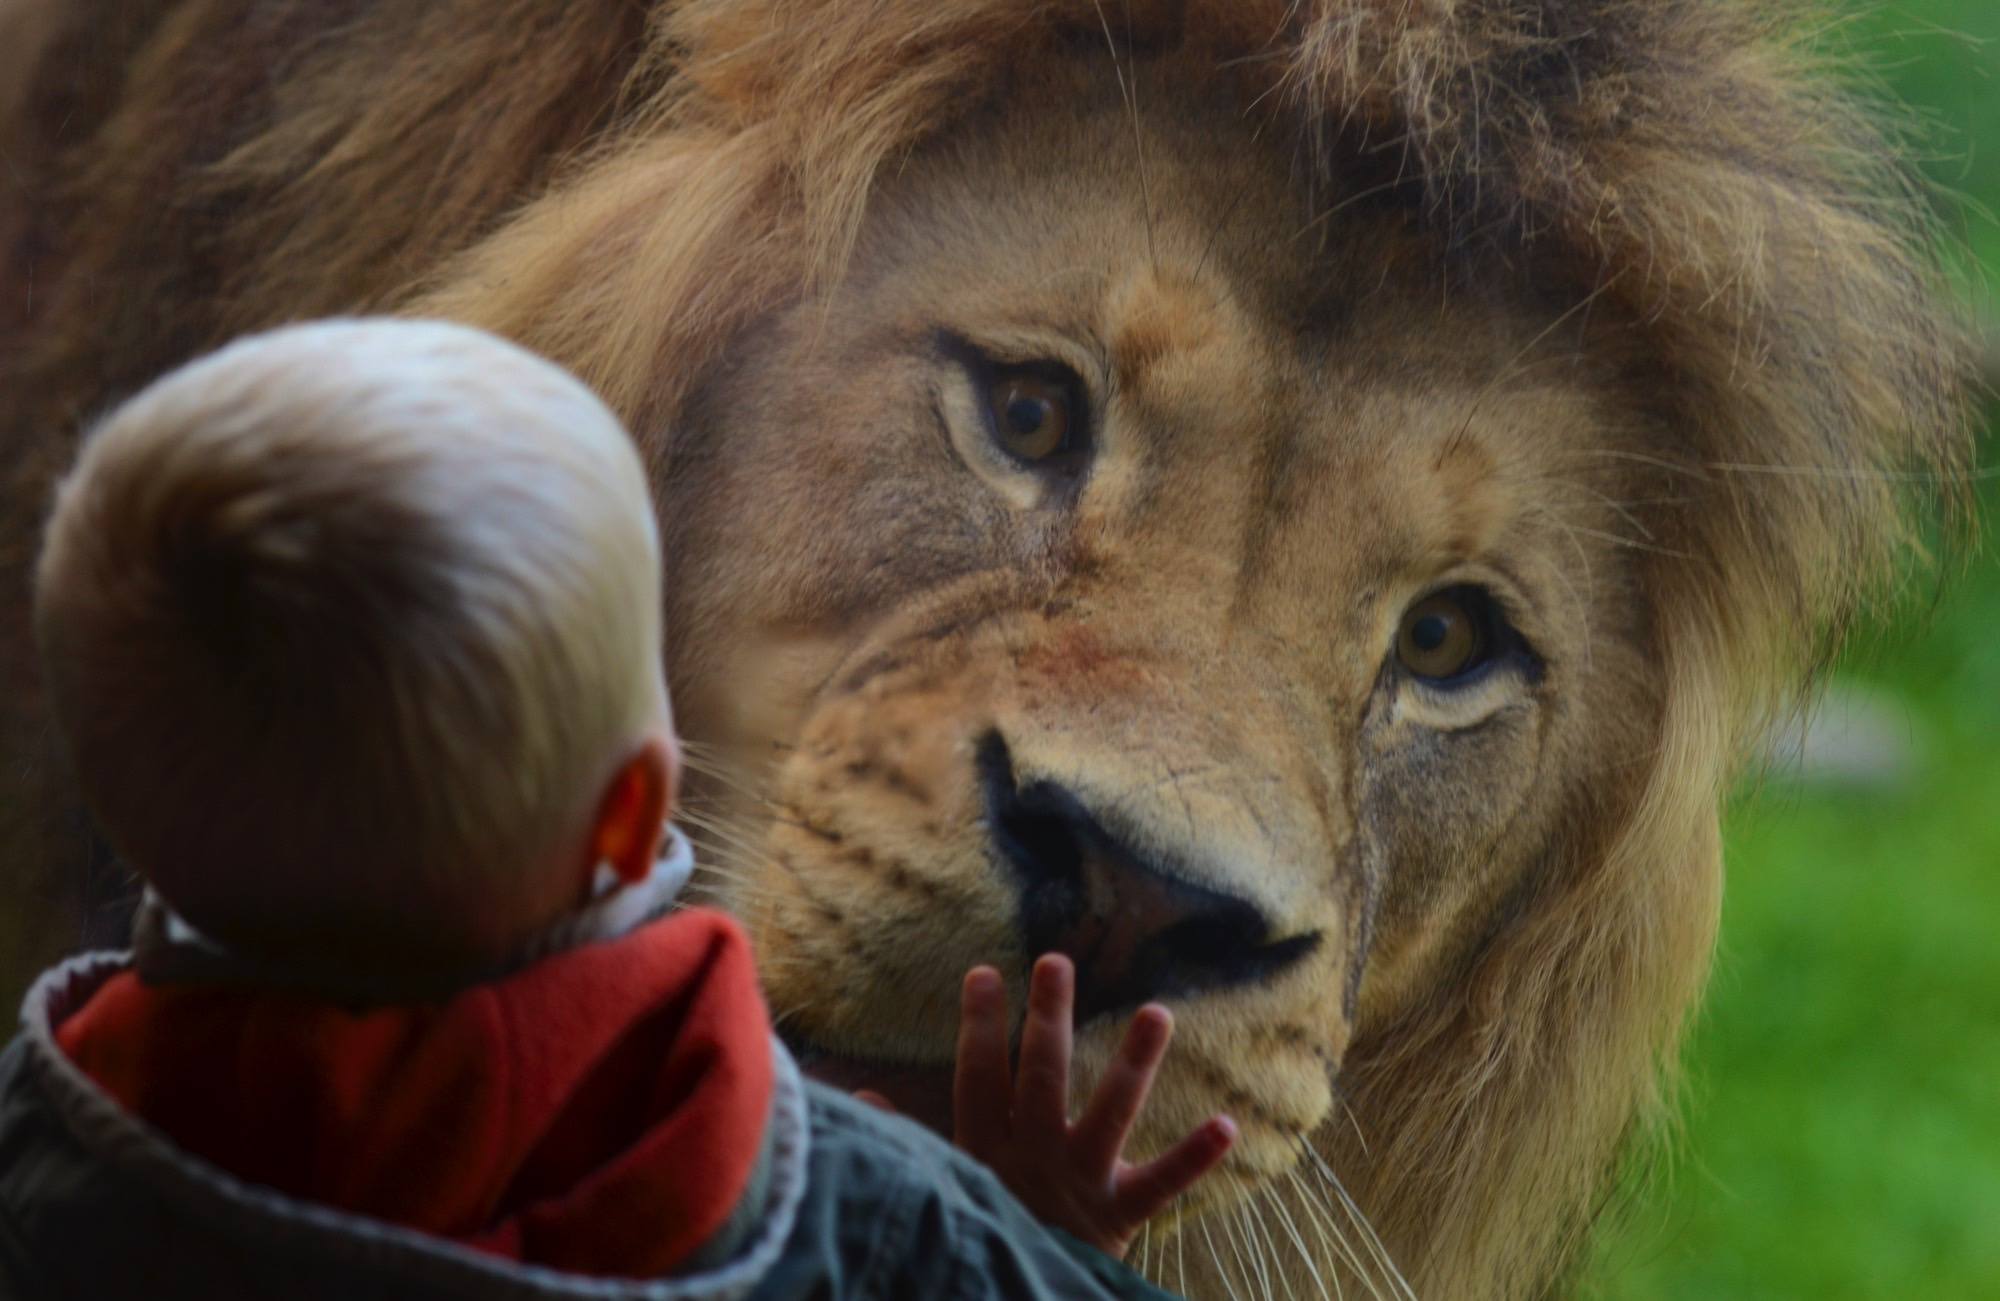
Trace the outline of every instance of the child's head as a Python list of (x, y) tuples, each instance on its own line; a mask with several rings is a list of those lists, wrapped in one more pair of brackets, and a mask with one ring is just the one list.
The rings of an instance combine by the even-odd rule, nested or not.
[(675, 761), (659, 658), (659, 551), (643, 469), (619, 421), (580, 383), (548, 362), (478, 331), (440, 323), (372, 320), (289, 327), (237, 343), (159, 380), (96, 428), (58, 496), (37, 575), (34, 616), (53, 702), (85, 795), (117, 848), (197, 928), (244, 955), (312, 970), (443, 980), (490, 965), (583, 898), (594, 863), (608, 861), (627, 878), (646, 870), (674, 787)]

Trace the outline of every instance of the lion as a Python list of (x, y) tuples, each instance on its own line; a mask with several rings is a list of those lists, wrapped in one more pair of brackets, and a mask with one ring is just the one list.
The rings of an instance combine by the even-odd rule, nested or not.
[[(0, 555), (18, 594), (49, 482), (93, 412), (199, 349), (286, 319), (371, 310), (446, 317), (493, 329), (574, 368), (627, 420), (649, 461), (667, 545), (668, 674), (702, 779), (688, 793), (710, 894), (749, 926), (780, 1028), (814, 1072), (938, 1122), (960, 972), (1065, 951), (1078, 966), (1081, 1088), (1132, 1006), (1164, 999), (1181, 1024), (1141, 1147), (1223, 1109), (1243, 1132), (1226, 1170), (1150, 1230), (1140, 1263), (1194, 1296), (1360, 1291), (1432, 1298), (1526, 1298), (1564, 1291), (1627, 1152), (1668, 1115), (1674, 1056), (1713, 950), (1722, 883), (1717, 802), (1738, 761), (1962, 493), (1971, 452), (1966, 331), (1941, 284), (1932, 224), (1878, 111), (1846, 91), (1768, 5), (1688, 0), (477, 0), (14, 2), (0, 203), (0, 433), (12, 479)], [(49, 753), (17, 599), (5, 622), (12, 861), (41, 865), (40, 898), (97, 858)]]

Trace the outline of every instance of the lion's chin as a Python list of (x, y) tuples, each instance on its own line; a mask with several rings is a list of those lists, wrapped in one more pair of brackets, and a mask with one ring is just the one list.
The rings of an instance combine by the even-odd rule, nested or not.
[(954, 1072), (950, 1066), (881, 1062), (837, 1055), (797, 1042), (790, 1044), (805, 1074), (825, 1084), (847, 1092), (870, 1090), (887, 1098), (897, 1112), (949, 1138), (953, 1127), (952, 1085)]

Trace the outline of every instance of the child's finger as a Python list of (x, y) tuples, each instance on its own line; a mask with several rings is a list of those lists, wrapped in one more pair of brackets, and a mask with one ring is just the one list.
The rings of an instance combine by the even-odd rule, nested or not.
[(888, 1113), (895, 1114), (896, 1109), (892, 1102), (884, 1095), (876, 1091), (865, 1089), (855, 1090), (853, 1095), (855, 1099)]
[(1127, 1172), (1118, 1181), (1113, 1200), (1113, 1214), (1120, 1222), (1136, 1227), (1163, 1210), (1172, 1200), (1215, 1167), (1229, 1151), (1237, 1138), (1237, 1128), (1228, 1116), (1216, 1116), (1207, 1121), (1155, 1160)]
[(1017, 1124), (1031, 1133), (1061, 1136), (1067, 1133), (1067, 1101), (1073, 1028), (1072, 1019), (1074, 968), (1067, 957), (1048, 953), (1037, 960), (1031, 974), (1027, 1013), (1022, 1033), (1019, 1068), (1014, 1098)]
[(1108, 1179), (1145, 1101), (1172, 1034), (1172, 1015), (1161, 1005), (1149, 1004), (1135, 1014), (1117, 1051), (1072, 1134), (1072, 1156), (1081, 1172), (1092, 1181)]
[(987, 965), (970, 970), (962, 984), (961, 1013), (953, 1091), (955, 1141), (963, 1150), (987, 1158), (1007, 1142), (1012, 1099), (1009, 1078), (1005, 987), (997, 970)]

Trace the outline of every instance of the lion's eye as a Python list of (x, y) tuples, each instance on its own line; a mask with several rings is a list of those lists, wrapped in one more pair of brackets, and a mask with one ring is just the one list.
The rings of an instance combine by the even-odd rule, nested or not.
[(1495, 649), (1494, 615), (1491, 600), (1476, 588), (1460, 587), (1434, 593), (1416, 602), (1405, 612), (1396, 639), (1396, 655), (1402, 668), (1417, 677), (1438, 683), (1460, 678), (1489, 661)]
[(1041, 462), (1075, 448), (1075, 432), (1079, 426), (1073, 387), (1031, 369), (1004, 368), (995, 370), (988, 392), (994, 435), (1000, 446), (1014, 458), (1030, 463)]

